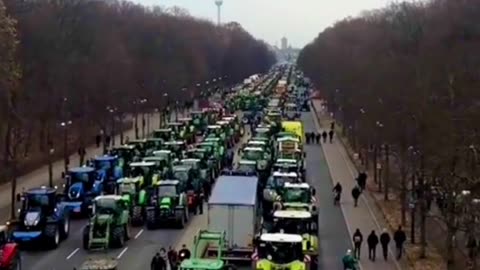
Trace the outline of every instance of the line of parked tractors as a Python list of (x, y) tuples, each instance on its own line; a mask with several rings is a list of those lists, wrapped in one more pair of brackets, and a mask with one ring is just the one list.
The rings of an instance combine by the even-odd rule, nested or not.
[(174, 226), (182, 229), (192, 214), (196, 214), (198, 206), (207, 197), (213, 183), (227, 162), (227, 151), (239, 141), (244, 132), (243, 126), (238, 116), (234, 114), (227, 115), (223, 109), (207, 108), (201, 111), (190, 112), (190, 118), (183, 118), (173, 123), (167, 123), (164, 128), (155, 130), (151, 138), (130, 141), (124, 145), (110, 149), (108, 153), (89, 160), (85, 166), (70, 169), (64, 174), (62, 187), (44, 187), (32, 188), (16, 196), (20, 206), (16, 220), (9, 221), (3, 230), (4, 236), (25, 247), (36, 246), (55, 248), (70, 234), (70, 218), (90, 217), (83, 231), (83, 248), (88, 249), (104, 249), (110, 247), (121, 247), (130, 238), (128, 225), (137, 226), (146, 225), (147, 229), (154, 229), (164, 226)]

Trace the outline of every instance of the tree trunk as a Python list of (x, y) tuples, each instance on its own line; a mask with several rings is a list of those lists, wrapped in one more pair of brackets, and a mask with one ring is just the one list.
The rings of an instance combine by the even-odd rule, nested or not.
[(401, 190), (400, 194), (401, 206), (401, 222), (402, 226), (405, 226), (406, 222), (406, 203), (407, 205), (406, 198), (406, 191), (407, 171), (404, 164), (405, 160), (401, 161), (399, 162), (401, 162), (401, 166), (400, 171), (401, 169)]
[(386, 144), (385, 147), (385, 175), (383, 179), (384, 179), (384, 200), (387, 201), (389, 200), (389, 175), (390, 177), (389, 157), (390, 153), (389, 152), (389, 144)]

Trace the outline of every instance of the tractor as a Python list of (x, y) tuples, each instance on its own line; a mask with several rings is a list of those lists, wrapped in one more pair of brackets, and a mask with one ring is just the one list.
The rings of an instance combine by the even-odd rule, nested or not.
[(118, 164), (118, 157), (114, 156), (105, 155), (103, 156), (98, 156), (93, 159), (92, 162), (97, 173), (97, 179), (101, 181), (103, 185), (103, 191), (108, 194), (114, 194), (116, 185), (116, 180), (117, 180), (123, 177), (123, 169)]
[(268, 179), (265, 187), (263, 190), (263, 197), (264, 217), (265, 217), (272, 213), (271, 211), (275, 210), (274, 208), (279, 201), (281, 197), (280, 197), (282, 193), (285, 183), (297, 183), (301, 182), (297, 174), (293, 172), (281, 172), (275, 171)]
[(106, 249), (110, 247), (115, 248), (123, 247), (126, 241), (130, 239), (129, 230), (129, 213), (128, 206), (122, 196), (116, 195), (103, 195), (95, 198), (92, 205), (92, 214), (87, 225), (83, 228), (83, 247), (85, 250)]
[(13, 227), (11, 236), (13, 240), (21, 245), (29, 246), (37, 243), (40, 247), (57, 248), (60, 242), (68, 237), (70, 230), (69, 210), (67, 206), (61, 203), (60, 196), (57, 196), (56, 189), (48, 187), (31, 188), (22, 194), (17, 194), (17, 200), (21, 201), (21, 207), (19, 211), (18, 219), (9, 222), (9, 226)]
[(145, 156), (147, 148), (147, 139), (133, 139), (135, 140), (130, 140), (127, 144), (135, 147), (136, 152), (140, 157)]
[(177, 227), (183, 228), (188, 220), (189, 214), (187, 207), (187, 197), (182, 186), (182, 183), (178, 180), (165, 180), (157, 183), (155, 186), (155, 191), (153, 196), (152, 196), (150, 205), (146, 209), (146, 223), (147, 229), (154, 229), (165, 223), (170, 222), (176, 223)]
[(91, 204), (93, 199), (97, 196), (100, 195), (103, 189), (103, 184), (101, 180), (97, 178), (97, 174), (94, 168), (90, 167), (78, 167), (69, 169), (65, 177), (64, 192), (64, 199), (63, 203), (71, 209), (71, 214), (75, 215), (84, 216), (88, 214), (88, 208)]
[(120, 146), (112, 148), (110, 152), (111, 157), (112, 156), (117, 156), (118, 158), (118, 163), (121, 168), (124, 169), (124, 173), (125, 173), (125, 169), (128, 165), (130, 163), (134, 161), (139, 158), (140, 153), (139, 152), (135, 150), (135, 146), (133, 145), (129, 145), (125, 144)]
[(172, 168), (172, 162), (167, 159), (166, 160), (166, 156), (151, 156), (143, 158), (143, 162), (151, 162), (155, 163), (155, 171), (159, 176), (158, 180), (162, 179), (165, 179), (166, 176), (171, 174)]
[(270, 224), (269, 228), (265, 228), (265, 223), (264, 227), (267, 231), (277, 233), (289, 233), (302, 235), (302, 248), (304, 254), (311, 256), (312, 264), (313, 269), (317, 269), (318, 243), (318, 229), (317, 222), (313, 220), (311, 213), (304, 210), (282, 210), (278, 211), (275, 211), (273, 215), (273, 224)]
[(191, 166), (179, 165), (173, 166), (173, 171), (171, 179), (179, 180), (181, 187), (184, 187), (184, 189), (187, 193), (188, 211), (196, 214), (198, 208), (198, 204), (203, 202), (203, 193), (202, 191), (203, 187), (199, 178), (195, 173)]
[(259, 237), (255, 253), (253, 257), (253, 269), (259, 270), (268, 269), (302, 270), (311, 269), (317, 269), (315, 268), (310, 268), (310, 257), (304, 254), (302, 247), (302, 237), (295, 233), (291, 234), (281, 233), (264, 233)]
[(132, 225), (137, 226), (143, 225), (145, 217), (145, 209), (148, 203), (153, 187), (160, 179), (159, 175), (156, 171), (157, 165), (153, 162), (144, 162), (135, 162), (130, 164), (130, 168), (129, 177), (123, 178), (117, 180), (117, 194), (122, 196), (127, 204), (130, 208), (131, 220)]
[(192, 116), (194, 126), (196, 131), (196, 135), (200, 135), (204, 133), (208, 124), (206, 116), (202, 111), (193, 111), (191, 112), (190, 113), (191, 118)]
[(199, 159), (200, 161), (201, 166), (200, 166), (202, 170), (206, 170), (206, 174), (207, 176), (211, 175), (212, 180), (216, 178), (216, 171), (215, 166), (216, 163), (215, 158), (210, 155), (208, 155), (208, 151), (205, 149), (198, 148), (195, 148), (187, 150), (185, 157), (188, 159)]
[[(188, 131), (185, 123), (179, 122), (169, 122), (171, 123), (167, 123), (167, 127), (171, 129), (172, 130), (172, 134), (174, 134), (174, 140), (183, 140), (187, 141), (191, 139), (191, 138), (189, 131)], [(192, 136), (194, 134), (192, 133), (191, 133)]]
[(17, 243), (11, 242), (8, 241), (8, 226), (0, 226), (0, 270), (22, 270), (22, 262), (19, 247)]
[(191, 118), (180, 118), (178, 121), (183, 124), (184, 124), (185, 133), (186, 137), (185, 140), (190, 144), (195, 142), (196, 132), (195, 127), (193, 123), (193, 119)]
[(175, 157), (179, 159), (182, 159), (187, 148), (185, 141), (179, 140), (175, 141), (169, 141), (164, 143), (164, 149), (166, 149), (172, 151), (173, 154), (174, 152)]
[(280, 192), (280, 198), (277, 199), (281, 202), (281, 208), (284, 210), (305, 210), (310, 212), (313, 220), (315, 223), (318, 219), (318, 213), (317, 208), (315, 205), (316, 200), (315, 197), (316, 191), (313, 187), (306, 183), (290, 183), (285, 183), (283, 188)]
[(301, 176), (302, 181), (306, 183), (306, 171), (304, 165), (306, 164), (296, 159), (290, 159), (280, 158), (275, 161), (275, 162), (273, 166), (273, 171), (286, 172), (292, 172), (296, 173)]
[(210, 191), (214, 181), (213, 174), (212, 170), (210, 169), (209, 168), (206, 162), (200, 159), (195, 159), (189, 158), (191, 159), (184, 159), (180, 161), (180, 165), (187, 166), (191, 168), (196, 176), (198, 176), (199, 181), (201, 182), (198, 184), (204, 187), (207, 198), (208, 198)]
[(167, 141), (174, 140), (175, 138), (173, 130), (170, 128), (161, 128), (163, 129), (158, 129), (154, 130), (153, 135), (154, 139), (155, 138), (163, 139), (163, 141)]
[(146, 144), (145, 156), (150, 156), (153, 152), (161, 149), (163, 144), (164, 140), (160, 138), (148, 138)]

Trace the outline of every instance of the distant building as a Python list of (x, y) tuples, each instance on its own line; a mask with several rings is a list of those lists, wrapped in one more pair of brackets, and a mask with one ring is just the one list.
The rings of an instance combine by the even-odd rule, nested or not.
[(283, 37), (281, 40), (281, 48), (282, 50), (286, 50), (288, 47), (288, 41), (286, 37)]

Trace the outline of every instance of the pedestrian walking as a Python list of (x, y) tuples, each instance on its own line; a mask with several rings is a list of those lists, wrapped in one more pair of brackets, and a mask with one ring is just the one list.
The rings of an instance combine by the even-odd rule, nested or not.
[(311, 133), (310, 132), (306, 132), (305, 135), (306, 139), (306, 143), (309, 144), (310, 142), (310, 140), (311, 136), (310, 138)]
[(173, 249), (170, 245), (168, 252), (167, 251), (167, 255), (169, 262), (170, 266), (172, 270), (176, 270), (177, 268), (177, 259), (178, 255), (175, 249)]
[(333, 139), (334, 133), (334, 132), (335, 131), (331, 130), (329, 132), (329, 138), (331, 144)]
[(365, 190), (367, 177), (368, 177), (365, 171), (361, 171), (363, 172), (360, 172), (357, 178), (357, 182), (359, 187), (361, 191)]
[(131, 141), (130, 140), (129, 136), (126, 136), (125, 138), (125, 142), (123, 143), (127, 144)]
[(330, 124), (330, 128), (331, 130), (335, 130), (335, 123), (333, 120)]
[(105, 138), (105, 142), (107, 147), (109, 147), (111, 142), (111, 136), (109, 135), (108, 134)]
[(317, 144), (321, 143), (320, 142), (321, 136), (318, 132), (317, 134), (312, 134), (315, 138)]
[(360, 259), (361, 249), (361, 245), (363, 241), (363, 236), (359, 229), (357, 228), (353, 236), (354, 248), (354, 256), (358, 259)]
[(323, 131), (322, 135), (323, 139), (323, 142), (326, 143), (327, 137), (328, 135), (326, 131)]
[(387, 229), (384, 228), (382, 233), (380, 236), (380, 243), (382, 247), (383, 256), (386, 261), (388, 258), (388, 246), (391, 240), (391, 238), (387, 230)]
[(98, 149), (100, 146), (101, 140), (101, 136), (102, 135), (98, 134), (95, 136), (96, 146)]
[[(159, 252), (158, 251), (152, 259), (151, 264), (151, 270), (167, 270), (167, 263)], [(160, 250), (164, 250), (163, 248)]]
[(369, 252), (369, 259), (373, 261), (375, 261), (376, 257), (376, 248), (379, 242), (379, 239), (374, 230), (372, 230), (371, 234), (368, 236), (367, 241)]
[(352, 190), (352, 196), (354, 200), (354, 207), (357, 207), (358, 205), (358, 199), (361, 193), (361, 192), (358, 186), (356, 185)]
[(406, 235), (401, 226), (399, 226), (397, 230), (394, 234), (394, 238), (393, 236), (396, 245), (397, 253), (397, 259), (401, 259), (403, 252), (403, 246), (406, 240)]

